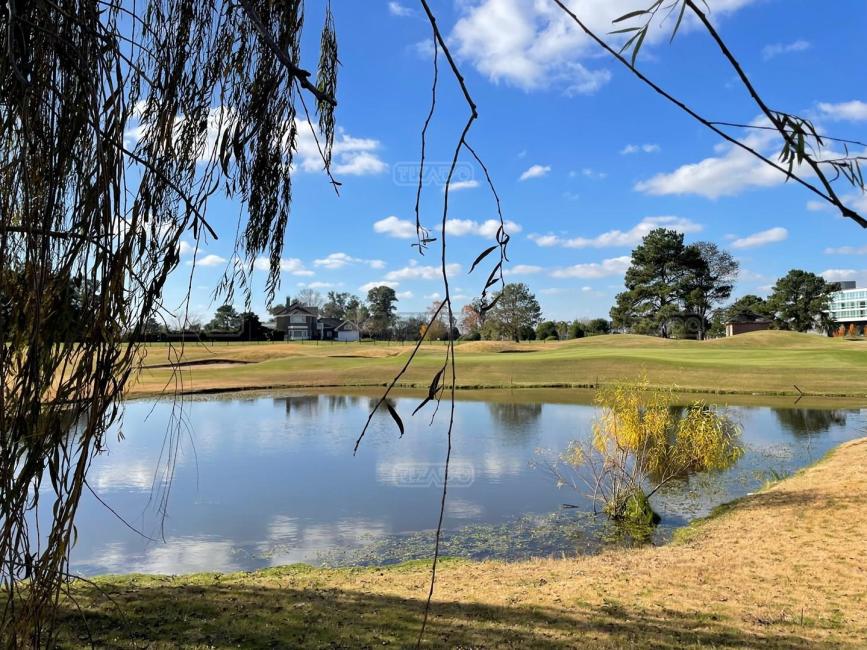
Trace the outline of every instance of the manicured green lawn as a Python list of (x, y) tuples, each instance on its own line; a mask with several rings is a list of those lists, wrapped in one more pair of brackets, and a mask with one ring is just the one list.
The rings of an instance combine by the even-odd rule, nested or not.
[[(457, 384), (458, 388), (588, 387), (646, 375), (652, 384), (688, 391), (737, 394), (798, 395), (798, 389), (812, 395), (867, 397), (867, 342), (782, 332), (761, 332), (711, 341), (681, 341), (629, 335), (601, 336), (562, 342), (509, 343), (505, 342), (470, 342), (457, 345)], [(192, 392), (244, 389), (339, 386), (379, 386), (388, 383), (405, 363), (412, 346), (396, 344), (341, 344), (253, 343), (210, 346), (185, 345), (182, 359), (189, 364), (176, 374), (165, 366), (169, 359), (166, 346), (148, 346), (143, 375), (131, 389), (131, 395), (155, 394), (166, 386)], [(425, 344), (398, 386), (425, 388), (445, 357), (444, 345)]]

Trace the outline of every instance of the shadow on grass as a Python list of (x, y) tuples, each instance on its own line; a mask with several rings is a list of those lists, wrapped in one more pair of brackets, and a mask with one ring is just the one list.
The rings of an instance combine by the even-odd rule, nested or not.
[(812, 511), (828, 509), (849, 508), (864, 508), (867, 504), (867, 496), (859, 494), (841, 495), (833, 495), (819, 489), (803, 489), (801, 490), (776, 490), (760, 492), (737, 500), (730, 505), (728, 509), (749, 510), (760, 510), (784, 507), (794, 507), (808, 509)]
[[(76, 586), (73, 592), (87, 619), (86, 627), (81, 614), (69, 601), (61, 608), (61, 647), (87, 647), (91, 646), (120, 648), (217, 647), (260, 648), (414, 646), (425, 601), (330, 588), (240, 585), (236, 580), (222, 585), (217, 578), (207, 584), (176, 586), (167, 578), (164, 586), (137, 587), (133, 584), (102, 585), (118, 606), (114, 606), (93, 586)], [(766, 647), (782, 649), (816, 648), (816, 643), (771, 627), (762, 635), (749, 634), (709, 614), (659, 610), (651, 614), (612, 602), (598, 608), (582, 605), (566, 608), (519, 606), (496, 606), (472, 603), (434, 602), (424, 645), (431, 647), (601, 648), (640, 647), (666, 648), (699, 647)]]

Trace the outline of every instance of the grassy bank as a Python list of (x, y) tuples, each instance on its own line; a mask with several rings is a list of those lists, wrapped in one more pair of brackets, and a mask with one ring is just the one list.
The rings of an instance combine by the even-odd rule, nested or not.
[[(867, 438), (843, 445), (822, 462), (755, 495), (741, 499), (681, 537), (681, 543), (566, 560), (549, 559), (515, 563), (446, 561), (441, 567), (426, 644), (435, 647), (510, 647), (679, 648), (684, 647), (857, 648), (867, 639)], [(178, 577), (107, 577), (74, 585), (71, 600), (65, 601), (61, 620), (64, 647), (88, 646), (91, 638), (98, 647), (205, 648), (246, 647), (404, 647), (414, 645), (429, 579), (429, 566), (422, 561), (387, 568), (323, 569), (295, 566), (231, 575), (206, 574)]]
[[(628, 335), (603, 336), (560, 342), (509, 343), (493, 342), (471, 342), (457, 345), (458, 387), (467, 389), (543, 387), (592, 387), (645, 373), (653, 385), (676, 386), (683, 391), (730, 394), (799, 395), (798, 389), (812, 395), (867, 397), (867, 342), (782, 332), (760, 332), (711, 341), (679, 341)], [(166, 364), (175, 359), (178, 349), (155, 344), (146, 349), (145, 367), (130, 396), (146, 396), (177, 389), (188, 393), (303, 387), (358, 387), (382, 385), (390, 381), (406, 361), (412, 347), (398, 344), (253, 343), (245, 344), (186, 345), (181, 356), (183, 367), (176, 372)], [(443, 344), (426, 344), (399, 385), (406, 388), (426, 388), (444, 357)]]

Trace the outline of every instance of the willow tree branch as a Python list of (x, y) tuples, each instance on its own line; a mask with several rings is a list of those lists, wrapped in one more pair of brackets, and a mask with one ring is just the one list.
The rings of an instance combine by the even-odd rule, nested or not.
[[(622, 64), (635, 76), (658, 94), (728, 142), (752, 155), (783, 174), (788, 178), (798, 183), (824, 200), (838, 208), (844, 216), (850, 218), (863, 227), (867, 228), (867, 220), (862, 217), (843, 204), (833, 191), (829, 192), (824, 191), (770, 159), (751, 147), (733, 137), (724, 131), (712, 121), (702, 116), (684, 102), (671, 94), (649, 78), (636, 68), (624, 57), (596, 34), (561, 0), (552, 0), (557, 6), (573, 20), (586, 35)], [(819, 177), (827, 182), (820, 170)]]
[[(778, 114), (770, 109), (760, 95), (740, 64), (707, 17), (707, 15), (696, 6), (693, 0), (684, 0), (685, 4), (693, 11), (704, 26), (726, 59), (735, 71), (742, 84), (761, 111), (777, 129), (789, 146), (797, 148), (794, 135), (786, 130)], [(818, 162), (808, 155), (803, 155), (803, 159), (817, 176), (826, 192), (828, 200), (840, 209), (843, 216), (854, 220), (863, 227), (867, 228), (867, 221), (854, 211), (843, 204), (819, 166)]]
[(337, 107), (337, 102), (335, 98), (323, 92), (310, 81), (311, 73), (295, 64), (285, 52), (280, 48), (264, 24), (261, 18), (249, 0), (238, 0), (251, 22), (253, 26), (265, 43), (278, 59), (290, 75), (295, 78), (302, 87), (316, 97), (318, 101)]

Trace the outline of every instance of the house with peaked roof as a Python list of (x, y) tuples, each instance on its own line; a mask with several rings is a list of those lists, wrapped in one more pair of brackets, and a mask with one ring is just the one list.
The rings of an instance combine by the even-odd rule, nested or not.
[(772, 321), (761, 315), (749, 310), (745, 310), (734, 315), (725, 324), (726, 337), (729, 337), (748, 332), (761, 331), (771, 329)]
[(294, 301), (291, 305), (280, 307), (274, 311), (274, 326), (275, 332), (286, 340), (313, 340), (317, 338), (318, 330), (318, 314), (316, 309)]
[(359, 334), (358, 327), (351, 322), (329, 317), (320, 317), (316, 308), (305, 305), (296, 301), (287, 306), (280, 306), (272, 312), (274, 316), (274, 329), (278, 338), (293, 341), (305, 340), (342, 341), (359, 341)]

